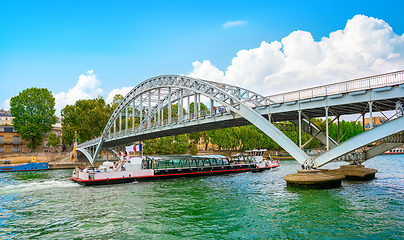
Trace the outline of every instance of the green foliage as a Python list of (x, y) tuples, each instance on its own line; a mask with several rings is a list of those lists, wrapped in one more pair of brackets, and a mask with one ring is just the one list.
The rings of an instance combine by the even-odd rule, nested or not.
[(111, 104), (112, 109), (115, 110), (117, 107), (120, 101), (123, 100), (124, 96), (120, 94), (116, 94), (113, 98), (113, 100)]
[(227, 149), (235, 149), (240, 146), (241, 132), (239, 127), (232, 127), (234, 128), (229, 128), (213, 130), (208, 131), (208, 135), (211, 143), (215, 145), (220, 149), (218, 150)]
[(174, 154), (185, 154), (188, 150), (188, 137), (187, 139), (186, 135), (176, 135), (174, 138)]
[(199, 142), (202, 137), (202, 132), (192, 132), (194, 133), (190, 133), (186, 134), (187, 138), (192, 142), (196, 144), (199, 143)]
[(196, 155), (198, 152), (197, 145), (194, 143), (192, 143), (191, 146), (191, 155)]
[(162, 155), (181, 154), (185, 154), (188, 150), (188, 139), (186, 135), (178, 135), (176, 136), (172, 136), (164, 137), (156, 139), (152, 139), (144, 141), (144, 147), (143, 145), (144, 154), (149, 155), (153, 155), (157, 154)]
[[(247, 126), (235, 127), (231, 128), (212, 130), (208, 131), (209, 140), (221, 150), (231, 150), (238, 149), (242, 150), (263, 149), (276, 149), (280, 150), (281, 148), (278, 144), (259, 129), (253, 125), (249, 125)], [(285, 131), (284, 134), (292, 140), (297, 145), (299, 141), (299, 136), (298, 132)], [(315, 148), (319, 147), (319, 140), (315, 139), (305, 146), (305, 148)], [(312, 136), (308, 133), (302, 132), (302, 144), (309, 140)]]
[(340, 122), (340, 133), (338, 137), (338, 125), (334, 123), (331, 124), (329, 130), (330, 137), (337, 141), (340, 140), (340, 142), (346, 141), (347, 140), (363, 132), (363, 128), (361, 124), (360, 123), (350, 122), (345, 122), (344, 120)]
[(157, 154), (157, 145), (158, 139), (151, 139), (143, 142), (143, 153), (146, 155), (153, 155)]
[(48, 137), (48, 141), (46, 145), (49, 147), (54, 147), (56, 148), (60, 146), (60, 139), (55, 135), (57, 134), (51, 133), (50, 133)]
[(55, 100), (51, 92), (45, 88), (30, 88), (21, 92), (10, 100), (10, 111), (12, 116), (14, 117), (13, 122), (14, 128), (21, 136), (23, 140), (29, 141), (28, 148), (34, 149), (41, 144), (43, 140), (43, 134), (50, 132), (53, 124), (57, 123), (57, 119), (55, 115)]
[[(195, 106), (194, 102), (191, 102), (189, 108), (190, 113), (194, 113), (195, 111), (194, 106)], [(204, 103), (200, 103), (200, 110), (203, 111), (208, 109), (206, 105)], [(198, 109), (197, 110), (198, 112)]]
[(81, 142), (84, 142), (94, 138), (100, 136), (102, 132), (112, 113), (113, 109), (108, 105), (106, 105), (104, 99), (101, 97), (94, 99), (84, 100), (80, 100), (76, 101), (75, 105), (67, 105), (62, 109), (61, 113), (63, 120), (62, 126), (63, 134), (62, 138), (64, 143), (69, 145), (73, 143), (74, 137), (76, 132)]
[(167, 155), (172, 154), (174, 149), (173, 144), (174, 138), (170, 136), (166, 137), (163, 137), (158, 139), (157, 146), (157, 153), (161, 155)]
[[(363, 132), (363, 128), (360, 122), (356, 123), (357, 122), (347, 122), (343, 120), (339, 124), (340, 128), (340, 132), (338, 136), (338, 124), (336, 123), (331, 123), (329, 127), (329, 136), (336, 141), (342, 142), (347, 140)], [(326, 123), (326, 121), (321, 119), (315, 119), (311, 120), (321, 129), (325, 129)], [(328, 119), (329, 123), (331, 122), (331, 119)]]

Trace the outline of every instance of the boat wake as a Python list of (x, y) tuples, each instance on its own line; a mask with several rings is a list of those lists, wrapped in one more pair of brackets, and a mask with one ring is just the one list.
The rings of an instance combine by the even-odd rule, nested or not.
[(25, 183), (13, 185), (10, 185), (2, 187), (0, 191), (0, 194), (11, 194), (27, 192), (47, 189), (58, 188), (77, 187), (77, 184), (67, 181), (57, 181), (51, 180), (53, 181), (35, 182)]

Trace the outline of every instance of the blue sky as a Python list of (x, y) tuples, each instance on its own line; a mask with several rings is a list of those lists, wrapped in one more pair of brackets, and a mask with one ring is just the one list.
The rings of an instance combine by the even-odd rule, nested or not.
[[(55, 94), (59, 108), (80, 98), (90, 98), (100, 95), (106, 98), (112, 93), (123, 92), (150, 77), (165, 74), (181, 74), (221, 81), (221, 80), (255, 90), (263, 94), (272, 94), (320, 84), (389, 71), (404, 69), (403, 61), (404, 55), (404, 21), (400, 10), (404, 7), (403, 1), (234, 1), (186, 1), (180, 2), (158, 1), (11, 1), (0, 0), (0, 77), (1, 87), (0, 108), (8, 108), (8, 100), (26, 88), (35, 87), (47, 88)], [(357, 69), (334, 68), (322, 77), (317, 70), (331, 67), (325, 66), (325, 55), (347, 47), (335, 47), (341, 41), (348, 45), (351, 38), (357, 43), (352, 51), (366, 57), (370, 56), (375, 61), (359, 63)], [(306, 59), (312, 48), (294, 57), (311, 64), (291, 73), (288, 68), (295, 68), (296, 61), (277, 66), (276, 47), (288, 58), (304, 36), (310, 46), (314, 43), (322, 48), (319, 59)], [(393, 42), (393, 46), (377, 51), (361, 48), (365, 43), (353, 34), (342, 37), (331, 37), (331, 33), (348, 29), (348, 20), (352, 22), (350, 29), (358, 29), (372, 37), (374, 43), (379, 36), (388, 45)], [(391, 29), (381, 34), (371, 34), (386, 23)], [(294, 78), (297, 84), (278, 85), (288, 77)], [(249, 63), (248, 59), (265, 63), (259, 68), (253, 69), (256, 65)], [(312, 78), (302, 75), (303, 71), (312, 73)], [(379, 27), (373, 27), (375, 20), (379, 20)], [(264, 82), (268, 88), (261, 89)]]

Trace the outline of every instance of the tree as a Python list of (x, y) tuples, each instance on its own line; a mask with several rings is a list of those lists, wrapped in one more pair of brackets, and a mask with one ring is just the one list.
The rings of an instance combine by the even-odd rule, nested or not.
[(188, 150), (188, 139), (186, 135), (184, 134), (180, 135), (178, 135), (174, 136), (174, 154), (185, 154)]
[[(339, 122), (340, 128), (340, 132), (338, 135), (338, 124), (336, 123), (331, 123), (329, 126), (329, 136), (336, 141), (342, 142), (347, 140), (363, 132), (363, 128), (360, 122), (356, 123), (357, 122), (347, 122), (343, 120)], [(312, 119), (312, 120), (315, 124), (319, 126), (320, 129), (325, 129), (326, 123), (326, 121), (321, 119)], [(331, 122), (331, 119), (329, 119), (328, 122)]]
[(67, 105), (62, 109), (61, 113), (63, 120), (62, 127), (63, 133), (62, 137), (64, 144), (72, 145), (76, 132), (81, 142), (84, 142), (94, 138), (100, 136), (104, 129), (112, 113), (113, 109), (108, 105), (107, 105), (102, 97), (99, 97), (95, 99), (84, 100), (80, 100), (76, 101), (75, 105)]
[(157, 153), (161, 155), (168, 155), (173, 153), (174, 152), (174, 148), (173, 143), (174, 139), (172, 136), (168, 136), (166, 137), (162, 137), (158, 139), (157, 144)]
[(143, 153), (146, 155), (152, 155), (156, 154), (157, 147), (157, 143), (158, 139), (151, 139), (149, 140), (145, 140), (144, 142), (143, 149)]
[(52, 127), (57, 121), (55, 114), (55, 100), (51, 92), (45, 88), (30, 88), (21, 92), (10, 100), (10, 111), (12, 116), (14, 117), (13, 122), (13, 127), (21, 136), (23, 140), (29, 141), (28, 147), (35, 151), (35, 148), (42, 144), (43, 139), (43, 135), (51, 131)]
[(115, 94), (113, 98), (113, 100), (111, 104), (113, 110), (115, 110), (118, 106), (119, 103), (123, 100), (124, 96), (120, 94)]
[(182, 134), (183, 135), (169, 136), (156, 139), (152, 139), (144, 141), (144, 154), (149, 155), (157, 154), (161, 155), (180, 154), (185, 154), (188, 150), (188, 139), (186, 135)]
[(51, 133), (50, 133), (48, 137), (48, 141), (46, 145), (47, 145), (47, 146), (52, 148), (52, 147), (56, 148), (60, 146), (60, 139), (55, 135), (57, 134)]
[(191, 155), (195, 155), (199, 152), (198, 151), (197, 147), (195, 143), (191, 143)]

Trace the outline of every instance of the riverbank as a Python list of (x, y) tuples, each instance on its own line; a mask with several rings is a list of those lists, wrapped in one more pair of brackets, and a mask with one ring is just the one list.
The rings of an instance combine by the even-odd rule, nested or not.
[(0, 162), (4, 162), (4, 160), (9, 160), (9, 164), (17, 164), (33, 162), (49, 162), (49, 170), (60, 169), (73, 169), (76, 167), (82, 167), (86, 163), (75, 162), (71, 162), (69, 153), (22, 153), (24, 154), (18, 153), (13, 154), (0, 154)]
[(6, 160), (10, 160), (10, 163), (18, 163), (37, 162), (61, 162), (68, 159), (71, 153), (67, 152), (51, 153), (46, 153), (40, 152), (42, 153), (0, 153), (0, 161)]

